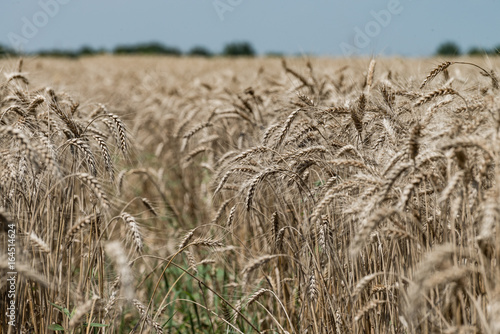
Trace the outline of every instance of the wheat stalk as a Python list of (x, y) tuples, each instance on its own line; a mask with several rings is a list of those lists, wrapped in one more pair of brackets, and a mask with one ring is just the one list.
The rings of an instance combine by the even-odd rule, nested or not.
[(125, 212), (121, 213), (121, 217), (126, 224), (129, 230), (132, 235), (132, 238), (136, 247), (137, 252), (140, 253), (142, 252), (144, 245), (143, 243), (141, 234), (139, 230), (138, 224), (135, 218), (129, 214)]
[(420, 88), (420, 89), (424, 88), (425, 85), (429, 83), (440, 73), (444, 71), (450, 66), (454, 63), (453, 62), (445, 61), (433, 69), (424, 80), (421, 85)]

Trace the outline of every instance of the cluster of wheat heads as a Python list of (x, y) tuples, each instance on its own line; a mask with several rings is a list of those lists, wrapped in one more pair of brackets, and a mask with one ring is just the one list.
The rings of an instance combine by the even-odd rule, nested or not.
[[(82, 79), (76, 88), (87, 96), (119, 96), (118, 100), (105, 100), (109, 109), (125, 111), (117, 116), (99, 105), (74, 102), (69, 95), (48, 89), (32, 90), (20, 68), (4, 80), (0, 96), (2, 161), (1, 203), (3, 220), (18, 223), (20, 289), (19, 317), (25, 330), (44, 334), (52, 323), (76, 332), (97, 332), (100, 324), (102, 331), (249, 333), (364, 333), (499, 332), (498, 255), (496, 226), (500, 217), (497, 172), (500, 120), (497, 77), (490, 67), (466, 61), (446, 61), (429, 72), (400, 60), (361, 61), (225, 60), (96, 59), (70, 64), (87, 66), (77, 73)], [(117, 157), (130, 148), (123, 123), (127, 124), (136, 149), (125, 167)], [(57, 70), (70, 65), (58, 61)], [(48, 59), (41, 66), (53, 66)]]
[[(116, 198), (117, 170), (122, 156), (127, 156), (130, 144), (125, 126), (120, 117), (108, 111), (104, 105), (96, 104), (81, 105), (64, 92), (57, 92), (51, 88), (33, 89), (22, 70), (23, 64), (20, 60), (17, 70), (12, 73), (5, 73), (5, 78), (0, 84), (0, 214), (1, 277), (0, 332), (48, 333), (57, 330), (94, 332), (99, 326), (114, 332), (113, 322), (120, 314), (120, 306), (124, 300), (132, 302), (135, 296), (132, 272), (135, 264), (132, 260), (144, 250), (141, 229), (130, 204)], [(17, 271), (16, 294), (16, 327), (8, 326), (6, 314), (11, 298), (7, 296), (7, 272)], [(15, 269), (9, 267), (6, 254), (8, 241), (5, 231), (12, 223), (15, 227)], [(151, 205), (146, 198), (143, 205)]]
[(468, 62), (445, 62), (427, 74), (394, 73), (386, 67), (376, 72), (376, 61), (371, 61), (364, 74), (349, 73), (347, 65), (330, 74), (322, 74), (308, 62), (305, 71), (294, 68), (284, 61), (281, 76), (259, 80), (246, 90), (226, 91), (222, 98), (212, 91), (213, 97), (219, 104), (205, 116), (204, 120), (184, 132), (182, 149), (187, 164), (196, 161), (210, 172), (214, 217), (188, 233), (181, 245), (183, 249), (198, 231), (209, 229), (224, 243), (222, 262), (234, 281), (229, 286), (227, 294), (234, 297), (230, 308), (221, 301), (225, 323), (250, 331), (245, 319), (255, 319), (259, 331), (271, 330), (283, 333), (322, 333), (499, 332), (498, 253), (499, 191), (497, 182), (500, 118), (498, 99), (498, 82), (494, 72)]

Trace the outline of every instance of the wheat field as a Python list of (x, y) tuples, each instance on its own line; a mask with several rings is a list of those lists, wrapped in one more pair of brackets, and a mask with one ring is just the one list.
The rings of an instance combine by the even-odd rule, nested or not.
[[(0, 60), (0, 274), (0, 333), (9, 333), (383, 333), (500, 333), (500, 234), (496, 234), (500, 218), (500, 100), (497, 70), (500, 64), (495, 58), (411, 59), (234, 58), (188, 58), (99, 56), (72, 60), (41, 58)], [(15, 229), (15, 310), (10, 313), (9, 305), (10, 237)], [(14, 316), (17, 327), (11, 327), (5, 314)]]

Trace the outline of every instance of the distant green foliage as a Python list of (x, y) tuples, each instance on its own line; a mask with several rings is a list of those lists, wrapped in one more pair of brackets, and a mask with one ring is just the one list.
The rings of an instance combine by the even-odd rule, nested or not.
[[(83, 56), (89, 56), (102, 54), (110, 52), (116, 54), (148, 54), (181, 56), (182, 55), (204, 57), (210, 57), (217, 55), (234, 57), (243, 56), (251, 57), (256, 55), (256, 51), (250, 43), (245, 41), (241, 42), (233, 42), (226, 44), (221, 52), (216, 54), (211, 51), (207, 48), (199, 45), (192, 48), (184, 54), (179, 48), (175, 47), (166, 46), (158, 42), (142, 43), (126, 45), (120, 45), (109, 51), (103, 48), (97, 49), (90, 46), (83, 46), (79, 49), (75, 50), (53, 49), (43, 50), (32, 53), (41, 56), (53, 57), (76, 58)], [(436, 51), (436, 55), (441, 56), (458, 56), (462, 54), (461, 50), (458, 44), (450, 40), (439, 45)], [(496, 56), (500, 55), (500, 44), (491, 49), (475, 46), (469, 49), (466, 54), (470, 56), (482, 56), (487, 55), (492, 56)], [(0, 57), (13, 56), (19, 55), (16, 51), (6, 46), (0, 44)], [(269, 52), (265, 54), (268, 57), (282, 57), (286, 54), (279, 52)]]
[(468, 55), (471, 56), (483, 56), (485, 55), (496, 56), (500, 55), (500, 45), (497, 46), (491, 49), (486, 49), (478, 47), (473, 47), (468, 51)]
[(256, 53), (251, 44), (247, 42), (233, 42), (225, 45), (222, 55), (227, 56), (254, 56)]
[(78, 53), (77, 51), (67, 50), (55, 49), (51, 49), (49, 50), (43, 50), (38, 52), (37, 55), (43, 57), (49, 57), (68, 58), (77, 58), (79, 54)]
[(78, 56), (88, 56), (102, 54), (106, 53), (106, 50), (103, 48), (99, 49), (95, 49), (89, 46), (82, 46), (77, 52)]
[(497, 46), (493, 48), (492, 53), (496, 55), (500, 55), (500, 45), (497, 45)]
[(6, 46), (2, 45), (0, 45), (0, 57), (10, 56), (18, 54), (14, 51), (14, 50)]
[(489, 51), (485, 49), (477, 47), (472, 47), (468, 52), (467, 54), (470, 56), (480, 56), (484, 55), (489, 54)]
[(188, 55), (192, 56), (196, 56), (209, 57), (213, 56), (213, 53), (209, 50), (206, 48), (202, 46), (194, 46), (188, 53)]
[(43, 50), (36, 52), (37, 55), (43, 57), (48, 57), (71, 58), (77, 58), (81, 56), (90, 56), (95, 55), (102, 54), (106, 53), (106, 50), (102, 48), (100, 49), (95, 49), (89, 46), (84, 46), (77, 50), (52, 49)]
[[(435, 55), (442, 56), (456, 56), (461, 55), (461, 51), (459, 46), (453, 42), (449, 41), (441, 44), (438, 48)], [(500, 45), (490, 49), (475, 46), (471, 48), (467, 51), (467, 55), (472, 56), (483, 56), (487, 55), (492, 56), (496, 56), (500, 55)]]
[(179, 48), (165, 46), (159, 43), (152, 42), (150, 43), (144, 43), (133, 45), (124, 45), (118, 46), (114, 49), (113, 53), (118, 54), (152, 54), (173, 55), (178, 56), (183, 54)]
[(442, 56), (457, 56), (461, 54), (461, 51), (459, 46), (454, 42), (448, 41), (449, 42), (442, 43), (438, 48), (436, 54)]

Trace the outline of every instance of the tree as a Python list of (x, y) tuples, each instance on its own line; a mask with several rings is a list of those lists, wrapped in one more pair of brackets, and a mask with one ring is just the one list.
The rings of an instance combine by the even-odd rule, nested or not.
[(133, 45), (125, 45), (117, 46), (114, 50), (114, 54), (153, 54), (174, 55), (181, 55), (182, 53), (180, 50), (174, 47), (168, 47), (156, 42), (152, 42), (150, 43), (144, 43)]
[(456, 43), (449, 41), (448, 42), (442, 43), (438, 48), (436, 54), (442, 56), (457, 56), (461, 54), (460, 48)]
[(0, 44), (0, 57), (12, 55), (16, 55), (16, 52), (12, 49), (6, 46)]
[(468, 55), (471, 56), (483, 56), (489, 53), (489, 51), (479, 47), (473, 47), (468, 51)]
[(77, 52), (77, 54), (80, 56), (87, 56), (94, 55), (100, 52), (98, 51), (93, 48), (89, 46), (83, 45)]
[(250, 43), (246, 42), (234, 42), (230, 43), (225, 45), (222, 55), (226, 56), (253, 56), (255, 55), (255, 51)]
[(206, 48), (202, 46), (195, 46), (187, 53), (192, 56), (210, 57), (213, 55), (211, 51), (210, 51)]
[(78, 58), (78, 54), (76, 51), (59, 49), (50, 49), (48, 50), (42, 50), (37, 52), (37, 55), (41, 57), (48, 57), (67, 58), (71, 58), (73, 59)]

